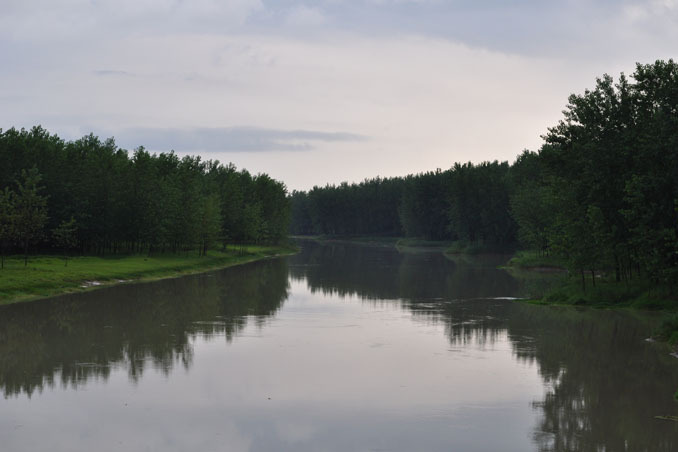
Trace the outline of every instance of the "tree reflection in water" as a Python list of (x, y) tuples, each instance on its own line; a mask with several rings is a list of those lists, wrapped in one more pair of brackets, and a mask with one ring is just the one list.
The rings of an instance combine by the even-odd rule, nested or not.
[(678, 413), (678, 406), (671, 397), (678, 384), (678, 362), (658, 345), (645, 341), (657, 323), (656, 316), (640, 313), (536, 306), (493, 299), (497, 297), (529, 295), (532, 290), (543, 290), (547, 280), (519, 280), (498, 269), (502, 256), (448, 259), (437, 253), (398, 253), (394, 250), (345, 244), (330, 246), (307, 246), (301, 255), (292, 259), (290, 270), (293, 278), (307, 279), (310, 289), (324, 293), (359, 296), (367, 300), (395, 299), (413, 313), (413, 318), (428, 322), (442, 322), (452, 345), (492, 346), (496, 341), (508, 337), (516, 360), (526, 363), (536, 363), (547, 390), (544, 399), (532, 403), (541, 416), (532, 436), (539, 451), (678, 451), (678, 423), (659, 420), (654, 416)]
[[(548, 388), (544, 400), (535, 402), (534, 407), (542, 413), (533, 438), (541, 451), (678, 451), (678, 424), (656, 419), (656, 415), (677, 414), (678, 406), (671, 397), (678, 383), (678, 363), (659, 345), (644, 341), (655, 322), (652, 317), (621, 311), (580, 310), (515, 304), (508, 320), (508, 329), (513, 338), (514, 348), (519, 359), (536, 360), (541, 375)], [(522, 343), (523, 335), (511, 332), (528, 332), (534, 345), (529, 347)]]
[(678, 386), (678, 362), (657, 345), (644, 340), (658, 321), (653, 316), (627, 311), (582, 310), (528, 305), (499, 299), (529, 293), (533, 286), (497, 268), (506, 257), (447, 258), (439, 253), (399, 253), (396, 249), (342, 244), (321, 245), (305, 242), (300, 254), (289, 258), (266, 261), (202, 275), (139, 285), (126, 285), (48, 301), (7, 306), (0, 309), (0, 387), (6, 397), (36, 392), (47, 386), (60, 385), (78, 387), (90, 379), (107, 379), (114, 369), (125, 369), (132, 381), (138, 381), (149, 366), (168, 374), (178, 365), (189, 368), (196, 338), (233, 340), (249, 324), (263, 325), (282, 307), (290, 291), (289, 279), (306, 285), (312, 293), (356, 297), (376, 307), (386, 304), (404, 309), (415, 322), (442, 324), (453, 348), (483, 348), (505, 343), (516, 362), (536, 366), (545, 388), (544, 397), (532, 403), (538, 419), (531, 435), (537, 451), (678, 451), (678, 423), (658, 420), (654, 416), (678, 413), (672, 394)]
[(114, 368), (126, 368), (130, 379), (137, 381), (149, 365), (168, 374), (177, 363), (188, 369), (192, 359), (192, 341), (199, 337), (224, 336), (228, 342), (251, 321), (261, 325), (281, 307), (288, 295), (287, 265), (284, 259), (259, 262), (210, 273), (149, 283), (117, 286), (88, 293), (64, 296), (56, 299), (7, 306), (0, 308), (0, 387), (6, 397), (23, 393), (30, 395), (35, 391), (58, 384), (76, 387), (90, 379), (107, 379)]

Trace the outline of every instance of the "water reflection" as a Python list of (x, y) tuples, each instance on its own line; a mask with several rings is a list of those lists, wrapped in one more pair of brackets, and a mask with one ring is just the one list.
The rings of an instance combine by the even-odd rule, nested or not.
[(548, 308), (515, 303), (506, 323), (518, 358), (537, 361), (541, 376), (548, 388), (544, 398), (535, 402), (534, 407), (541, 414), (533, 438), (539, 451), (678, 451), (678, 423), (655, 419), (655, 415), (678, 414), (678, 406), (671, 397), (678, 384), (678, 364), (661, 345), (645, 342), (648, 333), (656, 323), (652, 317), (626, 312)]
[[(142, 451), (157, 424), (142, 424), (152, 411), (168, 440), (150, 449), (217, 449), (226, 444), (230, 450), (416, 450), (663, 451), (678, 450), (678, 424), (655, 419), (655, 415), (678, 414), (672, 395), (678, 385), (678, 363), (656, 344), (645, 342), (657, 319), (639, 313), (554, 308), (515, 303), (501, 298), (527, 294), (534, 286), (496, 268), (506, 257), (448, 258), (438, 253), (400, 253), (393, 249), (345, 244), (322, 245), (307, 242), (298, 256), (256, 263), (219, 272), (149, 284), (122, 286), (55, 300), (0, 308), (0, 388), (14, 409), (32, 412), (20, 399), (56, 385), (90, 391), (71, 414), (115, 403), (117, 399), (136, 400), (141, 409), (111, 414), (112, 425), (123, 425)], [(0, 437), (11, 416), (0, 411)], [(32, 435), (11, 434), (17, 445)], [(143, 373), (149, 368), (156, 370), (165, 380)], [(126, 382), (115, 381), (115, 373), (126, 372)], [(62, 391), (62, 398), (87, 391)], [(101, 438), (115, 438), (111, 431), (102, 430)], [(248, 337), (258, 326), (261, 339)], [(130, 380), (139, 392), (129, 391)]]
[(131, 380), (138, 381), (147, 366), (151, 366), (168, 374), (176, 364), (189, 368), (193, 353), (191, 341), (197, 337), (225, 336), (228, 342), (251, 321), (261, 325), (280, 308), (288, 295), (287, 263), (279, 258), (211, 273), (142, 284), (116, 286), (90, 293), (65, 296), (50, 300), (6, 306), (0, 309), (0, 388), (6, 397), (23, 393), (30, 395), (35, 391), (57, 384), (76, 387), (90, 379), (107, 379), (114, 368), (125, 367)]
[(536, 363), (546, 388), (545, 398), (531, 403), (540, 416), (532, 436), (538, 451), (678, 451), (678, 423), (659, 420), (655, 416), (678, 413), (678, 405), (671, 397), (678, 384), (678, 362), (658, 345), (645, 341), (657, 323), (655, 315), (622, 311), (605, 311), (534, 306), (491, 299), (497, 297), (534, 295), (542, 292), (559, 275), (527, 275), (529, 279), (514, 278), (496, 266), (503, 263), (504, 256), (448, 259), (437, 253), (400, 254), (393, 250), (344, 244), (308, 246), (291, 267), (291, 275), (307, 280), (310, 287), (325, 294), (356, 295), (369, 300), (395, 299), (412, 312), (413, 318), (430, 323), (443, 323), (452, 347), (491, 347), (508, 336), (515, 360), (529, 364)]
[(497, 266), (506, 262), (508, 256), (448, 257), (437, 251), (408, 252), (402, 253), (393, 248), (358, 245), (349, 243), (321, 244), (305, 241), (300, 254), (290, 257), (290, 274), (293, 279), (306, 280), (311, 290), (330, 295), (336, 294), (341, 296), (354, 295), (370, 300), (396, 299), (403, 300), (439, 300), (445, 298), (462, 299), (503, 296), (519, 293), (521, 282), (504, 271), (498, 270)]

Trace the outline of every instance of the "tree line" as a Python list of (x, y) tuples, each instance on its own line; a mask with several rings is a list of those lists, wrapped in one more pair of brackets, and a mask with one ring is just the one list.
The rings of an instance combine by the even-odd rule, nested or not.
[(91, 134), (74, 141), (66, 141), (38, 126), (29, 130), (13, 128), (0, 132), (0, 248), (3, 256), (9, 252), (51, 251), (71, 249), (81, 253), (98, 254), (178, 252), (197, 249), (204, 255), (212, 247), (229, 243), (279, 243), (287, 237), (290, 209), (285, 185), (264, 174), (253, 175), (230, 164), (226, 165), (192, 156), (179, 157), (173, 152), (153, 154), (140, 147), (131, 153), (118, 147), (112, 138), (103, 141)]
[(404, 177), (369, 179), (357, 184), (328, 185), (324, 187), (315, 187), (307, 192), (294, 191), (291, 195), (292, 208), (291, 232), (296, 235), (364, 235), (417, 237), (432, 240), (456, 240), (493, 247), (510, 247), (515, 243), (516, 225), (510, 214), (509, 191), (509, 163), (495, 161), (475, 165), (470, 163), (457, 164), (445, 171), (438, 170)]
[(292, 234), (358, 235), (398, 235), (436, 240), (459, 240), (493, 249), (520, 246), (563, 257), (571, 271), (581, 275), (584, 288), (588, 276), (594, 285), (596, 272), (608, 269), (617, 281), (626, 281), (638, 277), (668, 285), (672, 292), (678, 280), (678, 64), (671, 59), (650, 64), (638, 64), (630, 79), (623, 74), (616, 80), (607, 74), (597, 79), (594, 88), (569, 97), (563, 118), (543, 136), (544, 143), (536, 152), (524, 151), (512, 165), (507, 162), (459, 163), (448, 169), (397, 178), (367, 180), (358, 184), (327, 185), (304, 192), (292, 192)]

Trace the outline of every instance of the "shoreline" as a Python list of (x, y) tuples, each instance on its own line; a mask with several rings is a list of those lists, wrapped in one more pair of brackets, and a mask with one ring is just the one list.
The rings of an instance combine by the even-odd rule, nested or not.
[(440, 252), (447, 255), (481, 255), (485, 254), (492, 255), (500, 254), (513, 255), (515, 251), (509, 250), (486, 248), (481, 246), (458, 241), (438, 240), (430, 240), (417, 238), (398, 236), (346, 236), (310, 235), (292, 236), (289, 238), (299, 240), (310, 240), (325, 243), (349, 243), (370, 246), (393, 247), (400, 251), (415, 251)]
[(290, 237), (299, 240), (308, 240), (324, 243), (349, 243), (367, 246), (393, 247), (400, 252), (439, 252), (450, 258), (455, 256), (496, 255), (511, 256), (504, 265), (497, 267), (509, 272), (515, 279), (548, 278), (562, 278), (545, 292), (531, 295), (527, 300), (532, 304), (550, 306), (587, 307), (597, 309), (628, 309), (646, 311), (659, 311), (669, 314), (678, 313), (678, 300), (672, 300), (661, 294), (653, 292), (652, 288), (639, 281), (623, 284), (614, 283), (604, 278), (598, 279), (597, 287), (588, 286), (586, 290), (580, 289), (578, 281), (569, 280), (565, 262), (560, 258), (550, 255), (541, 255), (533, 250), (495, 251), (468, 248), (459, 250), (456, 246), (459, 242), (449, 242), (387, 236), (330, 236), (315, 235), (311, 236), (296, 236)]
[[(6, 268), (0, 271), (0, 306), (41, 300), (62, 295), (87, 292), (116, 285), (141, 283), (174, 278), (207, 272), (250, 263), (257, 261), (294, 254), (298, 252), (298, 248), (287, 246), (246, 246), (244, 255), (237, 251), (213, 251), (211, 255), (202, 257), (173, 255), (148, 257), (137, 255), (106, 257), (87, 256), (68, 259), (69, 267), (64, 266), (64, 260), (55, 256), (45, 256), (35, 257), (30, 260), (27, 268), (23, 268), (23, 259), (6, 259)], [(13, 260), (22, 263), (12, 268)]]

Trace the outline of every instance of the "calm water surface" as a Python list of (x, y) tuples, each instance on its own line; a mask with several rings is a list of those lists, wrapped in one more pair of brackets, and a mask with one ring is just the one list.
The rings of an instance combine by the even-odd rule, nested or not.
[(657, 345), (645, 341), (657, 319), (635, 313), (538, 307), (506, 300), (533, 290), (536, 281), (520, 282), (498, 268), (502, 256), (452, 260), (435, 253), (398, 253), (395, 249), (342, 244), (320, 245), (305, 241), (300, 255), (265, 261), (206, 274), (153, 283), (119, 286), (85, 294), (0, 308), (0, 451), (667, 451), (678, 451), (678, 423), (655, 419), (656, 415), (678, 415), (678, 404), (671, 398), (678, 386), (678, 361)]

